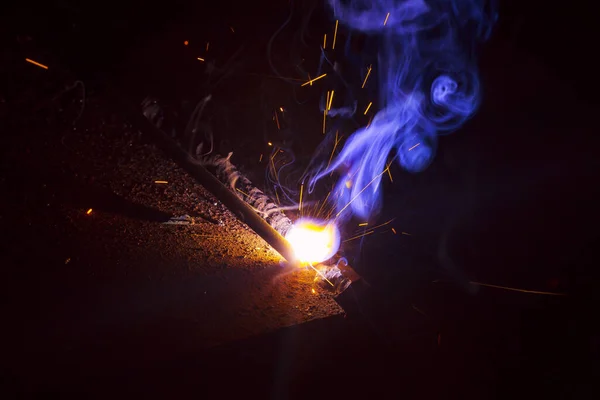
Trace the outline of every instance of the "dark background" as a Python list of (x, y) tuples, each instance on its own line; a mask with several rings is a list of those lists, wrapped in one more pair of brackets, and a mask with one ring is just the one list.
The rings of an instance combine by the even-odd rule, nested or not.
[[(372, 285), (376, 294), (363, 301), (368, 319), (329, 325), (324, 320), (306, 327), (278, 332), (161, 365), (132, 370), (117, 379), (107, 380), (117, 388), (126, 382), (144, 387), (148, 380), (161, 380), (166, 394), (176, 385), (181, 392), (199, 392), (206, 359), (219, 366), (213, 381), (244, 382), (237, 390), (252, 392), (257, 387), (276, 393), (274, 386), (287, 384), (291, 394), (318, 394), (321, 386), (334, 393), (353, 394), (355, 385), (366, 393), (394, 393), (398, 395), (483, 397), (548, 396), (555, 398), (593, 398), (591, 381), (598, 373), (598, 356), (596, 247), (597, 123), (596, 14), (583, 4), (505, 1), (500, 3), (500, 19), (492, 39), (482, 47), (480, 61), (484, 98), (480, 112), (459, 131), (442, 139), (436, 161), (424, 173), (413, 175), (394, 169), (394, 185), (386, 185), (382, 222), (394, 216), (396, 226), (411, 234), (411, 242), (398, 242), (390, 235), (362, 242), (352, 263)], [(238, 119), (220, 133), (226, 146), (243, 148), (239, 159), (250, 175), (259, 177), (262, 171), (249, 165), (271, 133), (262, 126), (269, 117), (261, 111), (288, 102), (299, 125), (291, 134), (300, 158), (306, 162), (320, 139), (304, 133), (321, 125), (314, 97), (304, 106), (292, 103), (290, 87), (275, 81), (248, 78), (247, 73), (271, 74), (266, 61), (266, 43), (288, 15), (288, 2), (191, 2), (179, 0), (155, 5), (144, 2), (90, 3), (84, 7), (73, 1), (22, 3), (3, 12), (3, 46), (26, 53), (14, 38), (19, 35), (29, 35), (99, 92), (116, 82), (137, 97), (156, 91), (174, 103), (183, 98), (195, 99), (207, 92), (180, 58), (184, 49), (155, 44), (166, 38), (181, 41), (198, 34), (226, 37), (230, 25), (243, 37), (223, 39), (223, 59), (243, 44), (243, 65), (236, 67), (241, 73), (224, 82), (215, 93), (224, 120)], [(430, 337), (398, 337), (399, 327), (411, 327), (411, 315), (398, 310), (417, 301), (429, 310), (434, 331), (441, 330), (452, 344), (442, 350), (426, 351)], [(309, 40), (317, 44), (331, 24), (321, 4), (307, 2), (294, 5), (298, 16), (314, 8)], [(568, 293), (568, 297), (551, 297), (482, 288), (475, 294), (465, 282), (469, 280), (507, 286)], [(282, 347), (291, 352), (286, 369), (280, 363)], [(282, 65), (289, 56), (279, 47), (273, 51)], [(87, 367), (103, 372), (111, 366), (96, 366), (91, 358)], [(90, 395), (102, 390), (77, 387)], [(49, 392), (62, 393), (69, 389), (59, 386)], [(450, 283), (430, 284), (435, 278)], [(4, 75), (5, 85), (15, 78)], [(386, 332), (383, 339), (372, 332)], [(29, 379), (18, 377), (25, 387)], [(8, 372), (6, 381), (17, 379)], [(290, 25), (300, 27), (301, 18)]]

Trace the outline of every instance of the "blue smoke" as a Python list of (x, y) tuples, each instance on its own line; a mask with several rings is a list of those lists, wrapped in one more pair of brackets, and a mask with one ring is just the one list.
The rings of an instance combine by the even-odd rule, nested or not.
[(379, 110), (369, 125), (356, 131), (347, 141), (342, 150), (330, 166), (313, 177), (311, 186), (335, 170), (342, 173), (332, 194), (336, 200), (338, 219), (354, 215), (366, 220), (379, 209), (381, 201), (379, 190), (390, 154), (407, 171), (420, 172), (430, 164), (435, 154), (438, 134), (453, 132), (475, 113), (480, 102), (480, 87), (474, 52), (477, 43), (488, 38), (496, 18), (495, 7), (484, 0), (328, 0), (335, 19), (349, 30), (379, 36), (378, 61), (372, 70), (378, 72), (379, 98), (374, 104)]

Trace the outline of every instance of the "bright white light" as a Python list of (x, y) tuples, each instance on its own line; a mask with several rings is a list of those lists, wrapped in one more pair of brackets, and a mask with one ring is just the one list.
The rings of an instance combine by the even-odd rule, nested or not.
[(327, 223), (314, 221), (307, 219), (301, 219), (295, 223), (286, 235), (286, 239), (288, 240), (292, 247), (298, 260), (303, 263), (316, 263), (325, 261), (334, 255), (338, 251), (340, 240), (338, 228), (332, 223)]

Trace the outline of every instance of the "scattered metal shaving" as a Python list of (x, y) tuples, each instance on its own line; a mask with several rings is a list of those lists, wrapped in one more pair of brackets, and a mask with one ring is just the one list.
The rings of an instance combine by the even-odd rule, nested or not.
[(170, 218), (169, 221), (163, 222), (163, 224), (172, 225), (191, 225), (195, 224), (195, 219), (190, 216), (186, 214), (181, 216), (175, 217)]
[[(331, 266), (321, 265), (318, 268), (319, 274), (316, 275), (315, 280), (319, 280), (319, 285), (324, 289), (329, 290), (333, 290), (337, 294), (341, 293), (349, 287), (352, 282), (352, 280), (347, 277), (343, 275), (342, 271), (335, 265)], [(333, 287), (330, 285), (333, 284)]]

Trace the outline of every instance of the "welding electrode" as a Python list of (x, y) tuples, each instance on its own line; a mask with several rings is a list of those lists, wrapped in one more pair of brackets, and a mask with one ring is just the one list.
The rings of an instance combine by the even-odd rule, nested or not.
[(125, 103), (124, 96), (117, 96), (121, 102), (132, 122), (139, 130), (152, 136), (163, 151), (181, 167), (192, 176), (261, 237), (288, 261), (293, 263), (295, 259), (294, 252), (288, 241), (268, 223), (248, 204), (241, 199), (222, 183), (178, 144), (165, 133), (156, 127), (137, 109), (130, 104)]

